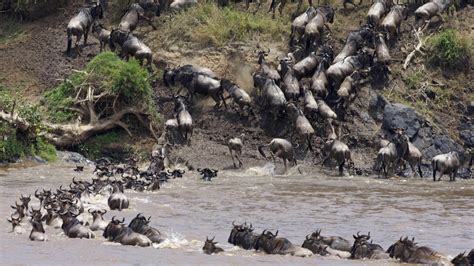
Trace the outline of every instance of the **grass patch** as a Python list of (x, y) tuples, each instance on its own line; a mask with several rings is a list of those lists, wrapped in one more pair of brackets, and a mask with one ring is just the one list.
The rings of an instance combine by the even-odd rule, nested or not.
[(268, 37), (268, 39), (277, 40), (289, 35), (290, 29), (290, 20), (288, 15), (282, 17), (278, 16), (273, 20), (271, 16), (259, 13), (255, 14), (245, 11), (239, 10), (235, 7), (231, 7), (220, 8), (214, 3), (206, 2), (198, 5), (181, 12), (173, 16), (173, 18), (162, 26), (163, 30), (162, 34), (176, 40), (199, 43), (203, 46), (208, 45), (219, 47), (234, 41), (244, 41), (252, 38), (256, 36)]
[(436, 34), (428, 40), (428, 47), (431, 53), (429, 60), (430, 64), (443, 68), (448, 71), (469, 69), (469, 65), (471, 53), (470, 51), (471, 41), (467, 38), (463, 36), (457, 31), (453, 29), (445, 29)]
[(1, 30), (0, 31), (0, 45), (5, 45), (15, 41), (26, 35), (26, 32), (22, 29), (20, 24), (10, 19), (8, 19), (3, 22), (0, 23)]

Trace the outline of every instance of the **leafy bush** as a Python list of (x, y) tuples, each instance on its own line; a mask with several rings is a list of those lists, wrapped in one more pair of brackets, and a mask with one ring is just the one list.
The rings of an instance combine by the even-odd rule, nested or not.
[(164, 36), (172, 36), (177, 39), (199, 43), (203, 45), (210, 45), (221, 46), (232, 41), (243, 41), (256, 35), (263, 35), (272, 39), (282, 38), (289, 34), (290, 26), (290, 21), (288, 17), (281, 17), (279, 16), (275, 19), (271, 19), (271, 16), (265, 15), (259, 13), (255, 14), (245, 11), (238, 10), (234, 7), (219, 8), (215, 3), (205, 2), (177, 14), (168, 22), (163, 26)]
[(117, 96), (117, 103), (128, 104), (134, 103), (142, 105), (153, 106), (152, 95), (152, 90), (148, 80), (148, 72), (135, 60), (131, 58), (128, 62), (121, 60), (115, 53), (107, 52), (98, 55), (91, 60), (84, 69), (73, 74), (64, 82), (54, 89), (45, 93), (45, 101), (50, 119), (55, 122), (65, 122), (73, 120), (78, 114), (72, 110), (76, 95), (81, 91), (84, 93), (90, 87), (94, 88), (94, 94), (98, 95), (102, 94), (103, 97), (113, 97)]
[(470, 48), (470, 43), (468, 39), (464, 37), (458, 32), (452, 29), (445, 29), (434, 35), (429, 41), (429, 48), (431, 52), (430, 60), (433, 65), (442, 67), (449, 70), (453, 70), (469, 68)]
[(9, 112), (13, 109), (23, 118), (27, 121), (30, 126), (27, 132), (21, 131), (2, 121), (0, 121), (0, 161), (14, 161), (22, 157), (36, 155), (48, 161), (54, 161), (57, 157), (55, 147), (45, 141), (42, 137), (37, 134), (41, 128), (41, 113), (38, 106), (25, 103), (14, 99), (18, 98), (9, 94), (6, 88), (0, 87), (0, 109), (5, 112)]

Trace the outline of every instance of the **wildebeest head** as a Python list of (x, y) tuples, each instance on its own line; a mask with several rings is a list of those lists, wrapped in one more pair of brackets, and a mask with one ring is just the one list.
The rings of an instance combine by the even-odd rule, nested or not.
[(329, 23), (333, 23), (334, 19), (335, 12), (334, 8), (333, 8), (329, 6), (321, 6), (317, 8), (317, 10), (323, 13)]
[(269, 47), (266, 52), (265, 50), (260, 50), (257, 52), (258, 56), (258, 64), (266, 63), (265, 62), (265, 57), (269, 55), (270, 51)]
[(31, 195), (30, 195), (27, 197), (26, 197), (22, 195), (21, 194), (20, 201), (21, 201), (23, 206), (26, 208), (28, 208), (29, 203), (31, 199)]
[(176, 74), (176, 69), (173, 69), (168, 67), (164, 69), (163, 75), (163, 79), (164, 85), (168, 87), (169, 86), (174, 85), (174, 81)]
[(21, 218), (19, 217), (13, 217), (13, 216), (12, 214), (10, 218), (7, 218), (7, 221), (12, 224), (12, 231), (16, 230), (15, 229), (15, 227), (19, 226), (21, 222)]
[(140, 213), (134, 218), (133, 218), (129, 225), (129, 227), (133, 230), (137, 232), (140, 232), (142, 227), (146, 226), (150, 223), (151, 219), (151, 216), (147, 218)]
[(93, 216), (93, 220), (99, 219), (103, 219), (103, 215), (108, 212), (104, 209), (102, 210), (93, 210), (89, 209), (88, 212)]
[(121, 46), (126, 41), (130, 34), (130, 32), (122, 29), (117, 28), (113, 28), (110, 34), (109, 45), (112, 51), (114, 51), (116, 48), (116, 44), (118, 44)]
[(15, 201), (15, 206), (11, 206), (12, 209), (16, 210), (16, 214), (21, 218), (25, 217), (26, 213), (25, 214), (26, 209), (25, 208), (22, 204), (17, 204), (19, 203)]
[(30, 212), (30, 215), (32, 218), (33, 219), (41, 220), (42, 216), (41, 211), (41, 207), (36, 210), (32, 208)]
[(178, 169), (174, 169), (171, 173), (168, 169), (168, 174), (171, 176), (173, 176), (173, 178), (182, 178), (183, 176), (184, 173), (185, 175), (185, 170)]
[(214, 242), (215, 237), (211, 238), (213, 239), (208, 239), (208, 237), (206, 237), (206, 240), (202, 249), (204, 253), (209, 254), (217, 253), (223, 251), (222, 248), (217, 247), (216, 244), (218, 244), (218, 242)]
[(235, 245), (236, 245), (236, 238), (238, 233), (244, 231), (244, 226), (242, 225), (235, 224), (235, 222), (232, 222), (233, 227), (230, 234), (228, 239), (228, 243)]
[(118, 236), (120, 232), (124, 225), (125, 218), (121, 221), (117, 219), (116, 220), (114, 215), (109, 223), (105, 229), (103, 233), (103, 237), (108, 239), (109, 238), (113, 239)]
[(326, 256), (330, 254), (327, 250), (328, 246), (321, 242), (317, 237), (313, 238), (313, 232), (312, 236), (307, 235), (305, 241), (303, 242), (302, 247), (308, 249), (314, 253), (312, 254), (320, 254), (318, 255)]
[(103, 17), (103, 13), (104, 11), (102, 5), (99, 3), (94, 3), (90, 8), (90, 12), (92, 17), (95, 19), (102, 19)]
[(411, 240), (406, 237), (402, 239), (402, 237), (400, 237), (400, 238), (397, 242), (390, 246), (387, 250), (387, 252), (391, 258), (399, 259), (402, 261), (407, 261), (408, 259), (414, 251), (416, 247), (416, 243), (414, 243), (414, 238)]
[(276, 238), (278, 234), (278, 229), (274, 235), (271, 231), (264, 230), (257, 239), (255, 243), (255, 249), (258, 250), (264, 248), (267, 246), (271, 245), (271, 241), (275, 238)]
[(202, 179), (204, 179), (206, 181), (212, 181), (210, 180), (214, 177), (217, 177), (218, 170), (206, 168), (202, 169), (198, 168), (197, 171), (202, 175)]

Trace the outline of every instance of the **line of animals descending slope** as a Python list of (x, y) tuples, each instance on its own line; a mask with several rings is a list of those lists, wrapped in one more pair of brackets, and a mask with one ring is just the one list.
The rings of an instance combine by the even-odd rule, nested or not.
[[(138, 213), (127, 226), (124, 219), (117, 219), (115, 215), (109, 221), (103, 217), (108, 211), (121, 210), (128, 207), (128, 200), (124, 193), (129, 189), (137, 191), (155, 191), (170, 178), (182, 177), (185, 172), (180, 170), (155, 172), (151, 170), (141, 171), (135, 166), (130, 164), (113, 164), (107, 159), (100, 159), (96, 164), (94, 172), (96, 176), (90, 181), (77, 180), (74, 178), (68, 187), (60, 186), (56, 191), (43, 189), (35, 191), (34, 195), (39, 203), (31, 206), (31, 195), (19, 197), (20, 203), (15, 202), (14, 211), (7, 220), (12, 224), (12, 232), (16, 234), (25, 234), (29, 226), (24, 222), (29, 221), (31, 228), (29, 239), (33, 241), (48, 241), (45, 226), (50, 232), (60, 228), (68, 238), (99, 238), (101, 233), (104, 239), (124, 245), (147, 247), (164, 242), (165, 237), (157, 228), (150, 225), (151, 217), (145, 217), (142, 213)], [(302, 257), (319, 256), (330, 256), (342, 259), (386, 259), (391, 259), (406, 263), (434, 264), (439, 265), (471, 265), (474, 261), (474, 249), (467, 256), (465, 251), (452, 259), (426, 246), (419, 246), (413, 238), (402, 237), (386, 250), (372, 241), (370, 231), (367, 235), (353, 234), (353, 242), (339, 236), (323, 236), (320, 229), (306, 236), (301, 246), (294, 244), (286, 238), (279, 236), (278, 230), (274, 233), (267, 229), (255, 234), (252, 224), (236, 224), (233, 221), (228, 243), (246, 250), (253, 250), (266, 254), (290, 255)], [(224, 248), (218, 247), (214, 237), (210, 239), (207, 236), (202, 249), (205, 254), (225, 252)], [(109, 210), (98, 207), (98, 202), (107, 199)], [(218, 172), (208, 169), (199, 169), (198, 172), (212, 174)], [(74, 171), (82, 171), (80, 167)]]
[[(319, 156), (321, 165), (335, 161), (341, 175), (345, 168), (353, 172), (356, 167), (352, 159), (350, 147), (342, 140), (344, 136), (340, 132), (349, 106), (357, 96), (359, 88), (364, 84), (372, 80), (386, 84), (389, 78), (391, 58), (388, 43), (396, 44), (402, 22), (408, 16), (408, 8), (388, 0), (375, 2), (369, 10), (366, 23), (357, 30), (350, 32), (341, 51), (336, 56), (330, 44), (329, 24), (334, 21), (335, 10), (328, 6), (310, 7), (292, 21), (288, 55), (278, 59), (279, 63), (275, 69), (267, 59), (270, 49), (261, 49), (257, 51), (259, 69), (252, 75), (256, 92), (252, 96), (232, 81), (219, 78), (217, 74), (208, 68), (192, 65), (179, 66), (175, 68), (167, 67), (163, 75), (164, 85), (168, 87), (179, 87), (178, 95), (185, 89), (189, 97), (175, 96), (175, 117), (165, 122), (165, 137), (170, 144), (179, 143), (180, 138), (189, 144), (193, 129), (192, 105), (197, 94), (211, 97), (215, 103), (215, 110), (223, 106), (228, 109), (227, 99), (231, 98), (237, 107), (237, 113), (244, 117), (252, 117), (276, 128), (275, 138), (269, 143), (258, 147), (258, 151), (265, 158), (264, 148), (269, 148), (272, 158), (282, 158), (286, 170), (288, 161), (295, 166), (297, 150), (315, 152), (314, 156)], [(390, 141), (383, 139), (375, 164), (375, 173), (382, 174), (387, 178), (409, 165), (415, 175), (424, 176), (421, 170), (422, 153), (410, 140), (402, 128), (393, 128), (388, 137)], [(443, 174), (449, 174), (451, 180), (455, 180), (456, 173), (465, 166), (472, 167), (473, 151), (450, 151), (452, 152), (432, 158), (433, 180), (439, 180)], [(239, 161), (239, 168), (243, 165), (239, 157), (244, 144), (242, 138), (233, 138), (227, 143), (235, 166), (235, 157)], [(284, 137), (290, 135), (290, 140)]]

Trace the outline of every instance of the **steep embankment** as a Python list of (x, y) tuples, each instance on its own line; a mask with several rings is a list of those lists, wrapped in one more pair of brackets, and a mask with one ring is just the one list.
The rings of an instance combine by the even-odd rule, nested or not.
[[(342, 138), (352, 149), (356, 164), (368, 169), (375, 155), (375, 145), (385, 117), (405, 116), (404, 124), (414, 128), (411, 138), (426, 154), (428, 160), (433, 154), (464, 144), (465, 148), (473, 147), (468, 141), (473, 128), (467, 110), (473, 99), (472, 79), (474, 71), (472, 67), (461, 73), (446, 73), (425, 63), (427, 58), (418, 55), (406, 71), (402, 67), (402, 63), (417, 41), (411, 32), (414, 19), (411, 15), (402, 25), (400, 39), (391, 46), (392, 63), (390, 80), (385, 84), (367, 83), (358, 90), (357, 97), (346, 111), (345, 119), (339, 122)], [(258, 46), (270, 49), (269, 61), (276, 65), (276, 57), (286, 55), (290, 25), (290, 15), (296, 7), (290, 4), (285, 10), (286, 15), (273, 21), (264, 6), (254, 15), (239, 11), (242, 6), (232, 9), (219, 10), (211, 5), (189, 10), (174, 16), (162, 16), (157, 21), (158, 29), (154, 31), (144, 23), (136, 32), (152, 49), (159, 77), (164, 66), (175, 66), (189, 63), (204, 66), (212, 69), (221, 76), (232, 80), (249, 92), (253, 92), (252, 72), (257, 69), (255, 50)], [(96, 38), (90, 38), (90, 45), (84, 49), (82, 56), (71, 58), (64, 57), (66, 41), (65, 28), (70, 17), (76, 12), (78, 5), (73, 5), (36, 22), (19, 25), (12, 29), (2, 29), (2, 35), (8, 35), (0, 41), (0, 75), (2, 83), (11, 87), (20, 87), (25, 97), (36, 101), (42, 92), (56, 85), (75, 69), (80, 69), (99, 51)], [(256, 164), (258, 159), (256, 145), (269, 140), (277, 134), (262, 129), (263, 122), (257, 119), (241, 117), (233, 111), (216, 111), (211, 109), (211, 102), (201, 99), (192, 109), (196, 126), (191, 146), (176, 146), (172, 154), (197, 166), (226, 167), (230, 165), (225, 143), (228, 138), (245, 133), (244, 164)], [(363, 4), (360, 8), (343, 10), (338, 1), (336, 15), (328, 40), (336, 53), (340, 51), (349, 32), (358, 28), (364, 20), (370, 4)], [(442, 28), (452, 27), (462, 34), (472, 36), (473, 12), (472, 7), (465, 7), (451, 17), (446, 17)], [(157, 97), (157, 105), (166, 118), (171, 118), (173, 104), (167, 101), (176, 91), (163, 87), (159, 78), (154, 83)], [(403, 108), (394, 110), (386, 107), (388, 102), (400, 102), (415, 109), (416, 113)], [(141, 147), (152, 142), (136, 138)], [(109, 17), (103, 24), (109, 28), (113, 25)], [(439, 25), (429, 29), (425, 36), (439, 29)], [(2, 25), (13, 25), (8, 20), (2, 20)], [(467, 134), (459, 134), (459, 127)]]

